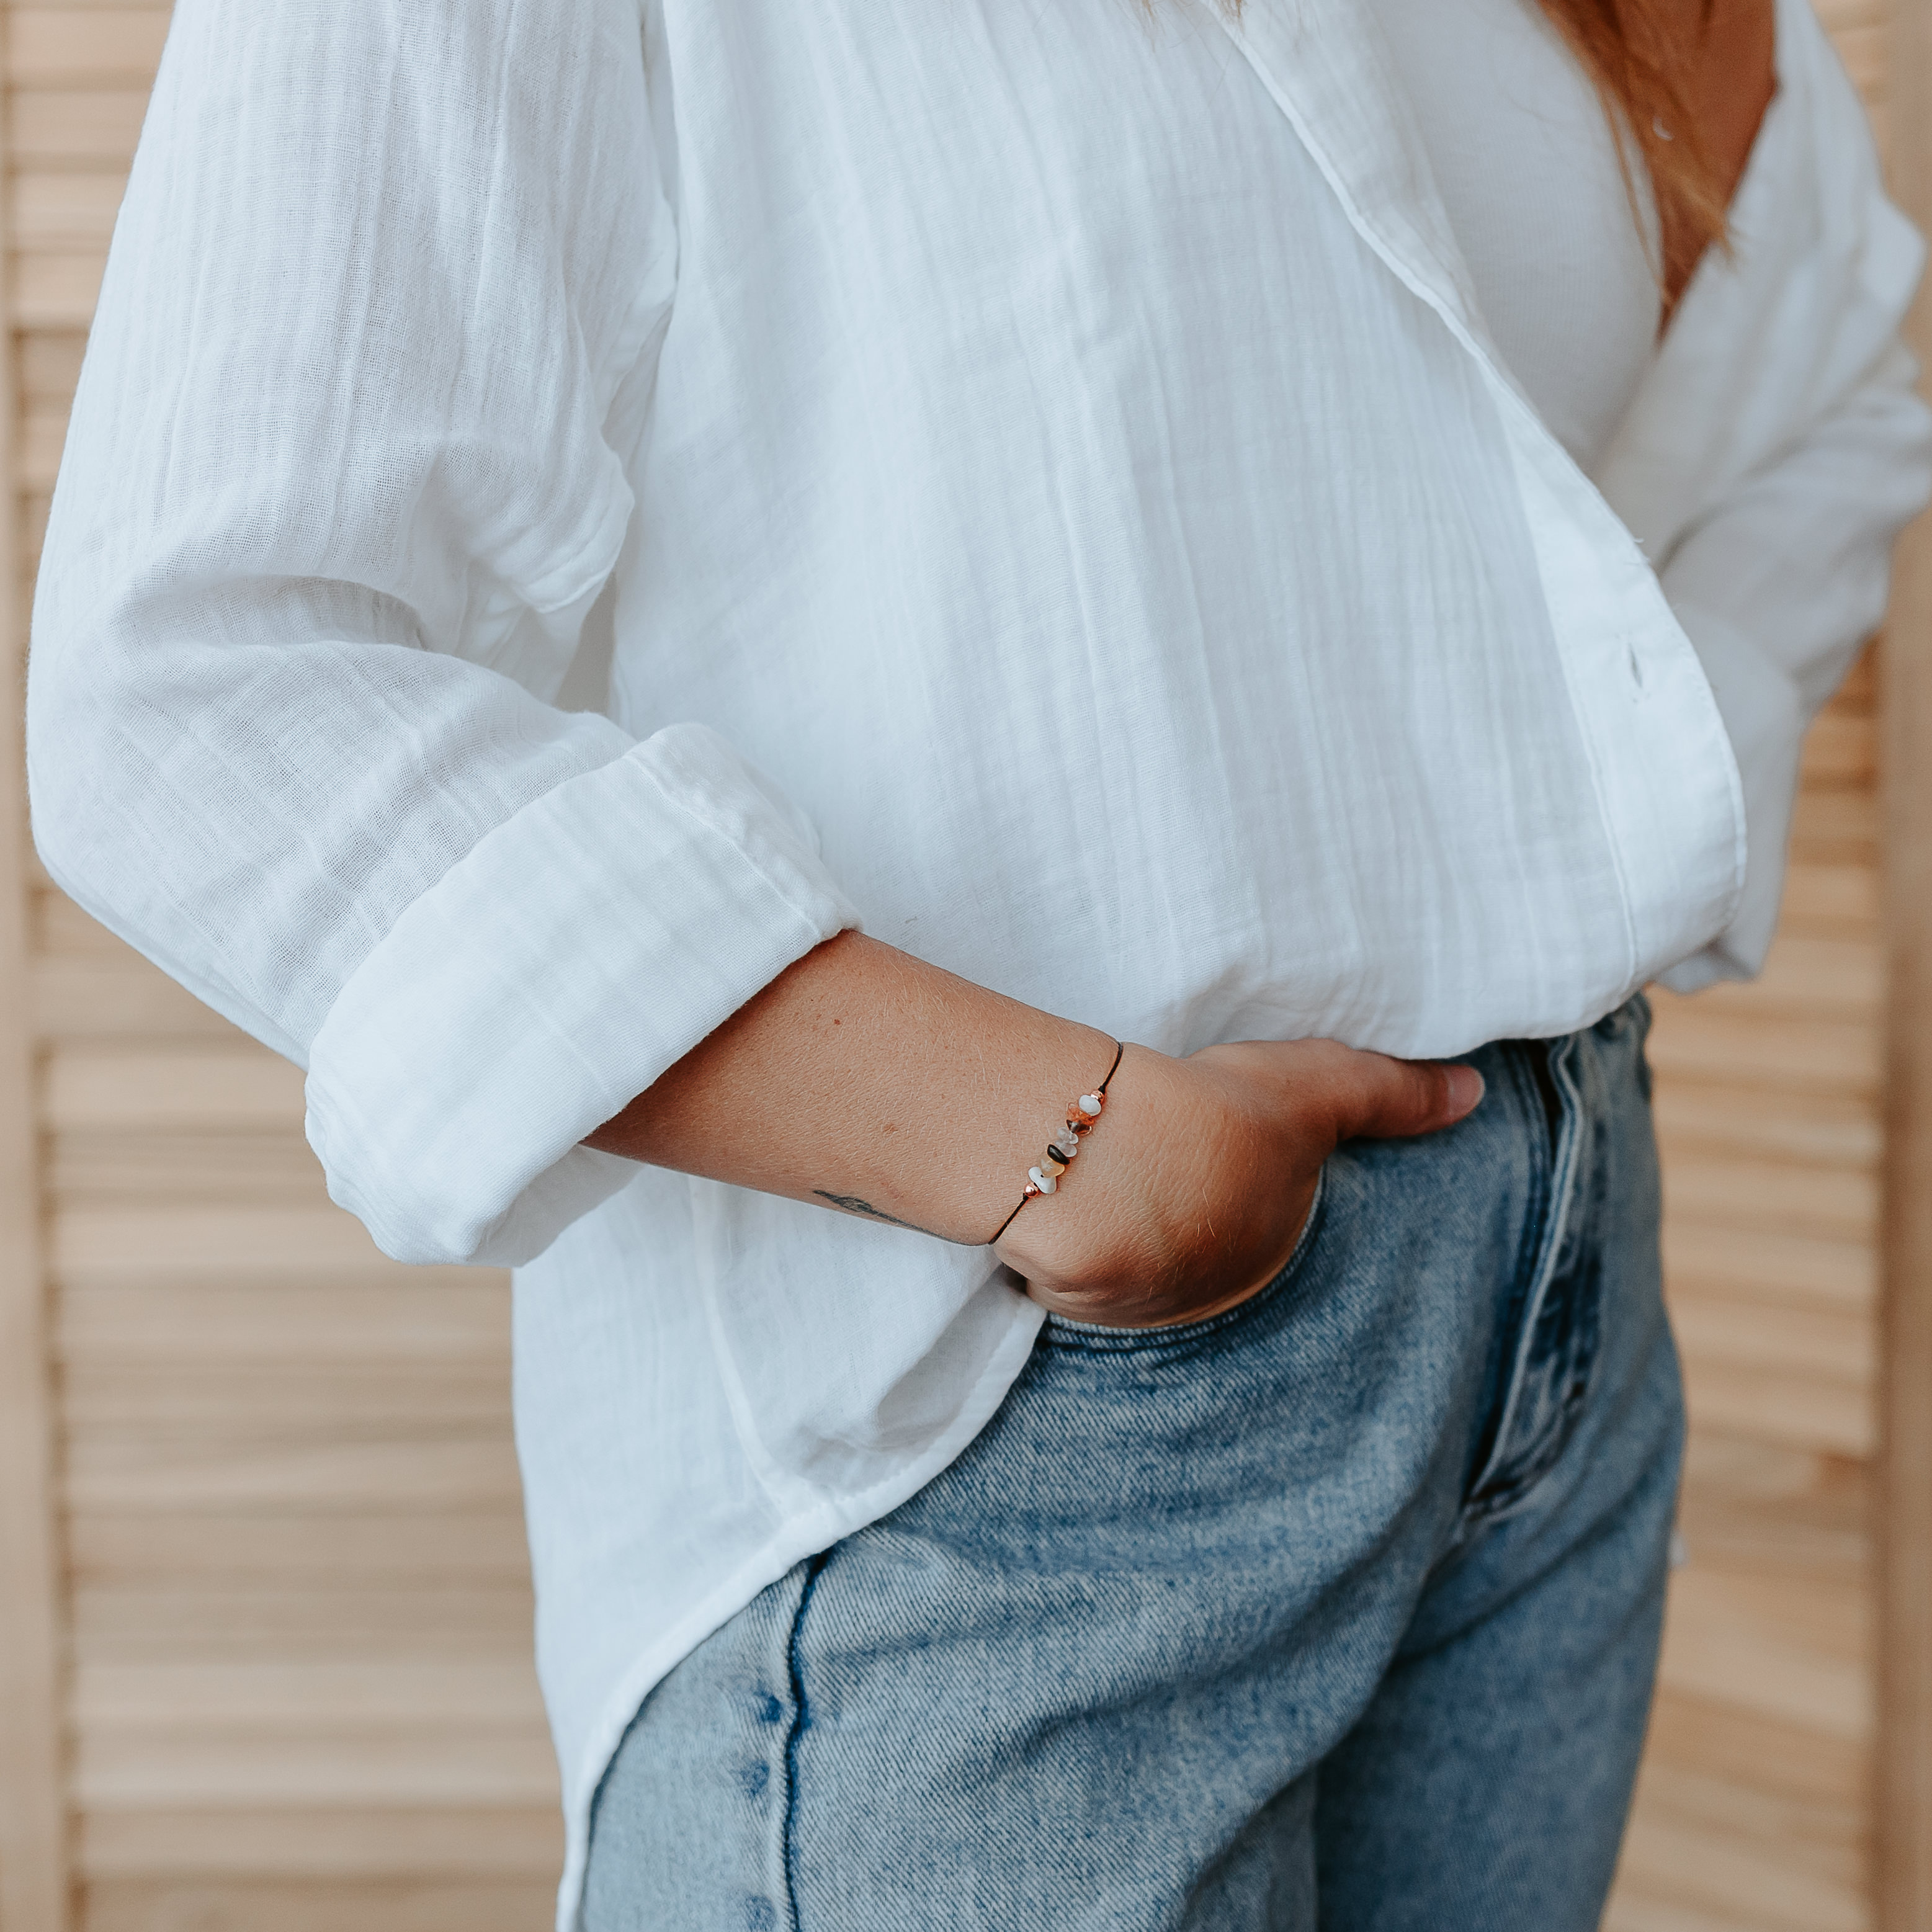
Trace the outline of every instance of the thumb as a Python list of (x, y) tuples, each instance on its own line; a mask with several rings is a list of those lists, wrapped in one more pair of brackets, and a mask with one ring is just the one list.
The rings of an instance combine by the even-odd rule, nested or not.
[(1368, 1052), (1358, 1052), (1336, 1096), (1336, 1124), (1340, 1138), (1411, 1136), (1438, 1130), (1461, 1119), (1479, 1103), (1486, 1089), (1482, 1076), (1471, 1066), (1445, 1062), (1403, 1060)]

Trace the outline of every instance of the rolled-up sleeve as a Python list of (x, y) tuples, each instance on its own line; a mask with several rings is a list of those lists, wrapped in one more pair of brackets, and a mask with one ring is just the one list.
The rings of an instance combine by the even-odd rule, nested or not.
[(44, 550), (30, 662), (28, 757), (36, 841), (51, 874), (77, 901), (222, 1012), (308, 1069), (309, 1130), (334, 1194), (400, 1258), (521, 1262), (622, 1182), (628, 1166), (578, 1143), (788, 964), (855, 919), (797, 813), (712, 731), (671, 723), (646, 739), (553, 703), (632, 517), (624, 458), (640, 431), (676, 285), (677, 238), (650, 127), (638, 10), (620, 0), (531, 8), (508, 1), (180, 0), (112, 250)]

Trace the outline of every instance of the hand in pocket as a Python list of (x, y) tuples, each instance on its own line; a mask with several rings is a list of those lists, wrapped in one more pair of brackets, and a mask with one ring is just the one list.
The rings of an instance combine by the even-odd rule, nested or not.
[(1026, 1278), (1029, 1295), (1052, 1311), (1082, 1321), (1119, 1326), (1154, 1326), (1198, 1321), (1235, 1306), (1266, 1286), (1290, 1258), (1312, 1205), (1322, 1166), (1340, 1141), (1356, 1137), (1407, 1137), (1440, 1130), (1466, 1116), (1483, 1097), (1484, 1081), (1473, 1069), (1450, 1063), (1404, 1060), (1325, 1040), (1240, 1042), (1210, 1047), (1183, 1059), (1130, 1046), (1112, 1082), (1103, 1123), (1084, 1146), (1077, 1185), (1028, 1206), (997, 1245), (1001, 1259)]

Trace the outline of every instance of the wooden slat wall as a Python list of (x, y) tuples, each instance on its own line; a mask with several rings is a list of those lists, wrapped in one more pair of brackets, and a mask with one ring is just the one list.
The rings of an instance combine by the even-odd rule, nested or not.
[[(1875, 1592), (1880, 1724), (1876, 1765), (1875, 1909), (1884, 1932), (1927, 1932), (1932, 1926), (1932, 520), (1922, 518), (1901, 541), (1897, 556), (1880, 716), (1888, 994), (1883, 1306), (1880, 1345), (1882, 1424), (1875, 1501), (1881, 1524)], [(1890, 0), (1887, 72), (1892, 107), (1893, 178), (1904, 210), (1925, 230), (1932, 230), (1932, 4), (1927, 0)], [(1922, 286), (1908, 331), (1922, 368), (1932, 368), (1932, 290)]]
[[(392, 1267), (325, 1197), (301, 1136), (298, 1077), (171, 986), (56, 892), (28, 865), (33, 1024), (66, 1583), (66, 1777), (75, 1927), (100, 1932), (535, 1932), (546, 1923), (560, 1850), (551, 1766), (529, 1664), (529, 1589), (507, 1420), (506, 1292), (497, 1276)], [(1881, 994), (1872, 678), (1862, 669), (1810, 745), (1784, 931), (1763, 982), (1682, 1002), (1660, 996), (1654, 1047), (1669, 1190), (1668, 1267), (1694, 1413), (1683, 1520), (1690, 1560), (1677, 1576), (1658, 1720), (1611, 1923), (1615, 1932), (1854, 1932), (1868, 1925), (1874, 1706), (1870, 1578)], [(30, 574), (114, 209), (166, 23), (164, 8), (4, 4), (16, 500)], [(1832, 0), (1824, 10), (1857, 79), (1882, 113), (1886, 39), (1878, 0)]]
[[(64, 1921), (68, 1896), (63, 1708), (64, 1574), (52, 1468), (54, 1393), (48, 1371), (47, 1292), (41, 1253), (35, 1043), (23, 1019), (30, 976), (24, 788), (16, 780), (22, 757), (20, 704), (8, 703), (0, 719), (0, 1926), (50, 1931)], [(0, 520), (0, 656), (9, 692), (19, 693), (26, 638), (16, 594), (20, 579), (18, 518)], [(18, 414), (6, 385), (0, 385), (0, 472), (15, 474)], [(10, 250), (0, 260), (0, 309), (6, 307)], [(6, 208), (0, 199), (0, 240), (5, 237)]]
[[(507, 1280), (491, 1273), (399, 1268), (326, 1198), (304, 1140), (298, 1075), (198, 1006), (40, 880), (30, 895), (41, 1152), (68, 1580), (67, 1713), (75, 1924), (101, 1932), (538, 1932), (549, 1922), (561, 1850), (555, 1776), (530, 1664), (530, 1593), (508, 1414)], [(164, 8), (62, 4), (4, 8), (19, 445), (14, 480), (28, 564), (38, 544), (108, 236), (167, 22)]]

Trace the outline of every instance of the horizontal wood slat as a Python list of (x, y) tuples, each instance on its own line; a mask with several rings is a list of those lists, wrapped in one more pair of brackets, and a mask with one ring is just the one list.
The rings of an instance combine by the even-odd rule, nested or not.
[(520, 1804), (496, 1808), (482, 1803), (414, 1806), (379, 1802), (367, 1806), (174, 1806), (81, 1809), (78, 1864), (84, 1880), (224, 1876), (298, 1881), (320, 1879), (476, 1881), (495, 1877), (554, 1882), (562, 1856), (562, 1831), (555, 1808)]
[[(380, 1265), (363, 1279), (262, 1278), (244, 1268), (232, 1282), (213, 1286), (189, 1268), (172, 1279), (122, 1273), (112, 1286), (66, 1286), (59, 1298), (55, 1346), (65, 1364), (142, 1364), (158, 1370), (244, 1363), (323, 1368), (356, 1363), (412, 1366), (419, 1374), (457, 1364), (501, 1364), (508, 1346), (507, 1322), (493, 1283), (472, 1283), (458, 1270), (423, 1270), (421, 1280)], [(278, 1270), (293, 1268), (288, 1253), (274, 1247), (270, 1255)]]
[(433, 1378), (386, 1348), (380, 1358), (326, 1364), (304, 1355), (281, 1364), (256, 1359), (158, 1364), (144, 1355), (130, 1363), (71, 1358), (64, 1366), (62, 1403), (70, 1426), (98, 1440), (175, 1438), (229, 1431), (238, 1442), (272, 1436), (298, 1440), (314, 1433), (334, 1440), (364, 1440), (374, 1432), (410, 1438), (462, 1427), (499, 1425), (509, 1394), (506, 1365), (495, 1348), (484, 1347), (472, 1361), (441, 1358)]
[[(1694, 1084), (1666, 1080), (1656, 1091), (1654, 1110), (1660, 1142), (1666, 1151), (1703, 1150), (1720, 1159), (1730, 1154), (1774, 1162), (1792, 1172), (1814, 1168), (1824, 1171), (1873, 1172), (1882, 1148), (1882, 1129), (1876, 1100), (1852, 1092), (1835, 1095), (1808, 1090), (1801, 1093), (1706, 1079)], [(1675, 1199), (1684, 1184), (1673, 1167), (1670, 1177)]]
[(1834, 1238), (1868, 1250), (1876, 1238), (1880, 1207), (1877, 1176), (1856, 1168), (1816, 1166), (1714, 1150), (1695, 1142), (1671, 1139), (1663, 1143), (1672, 1174), (1671, 1208), (1680, 1227), (1690, 1223), (1735, 1230)]
[(440, 1733), (436, 1725), (419, 1718), (399, 1736), (365, 1721), (347, 1737), (338, 1737), (325, 1719), (314, 1715), (299, 1735), (278, 1740), (202, 1725), (182, 1715), (160, 1736), (130, 1736), (100, 1721), (85, 1726), (73, 1776), (73, 1793), (83, 1812), (101, 1817), (140, 1816), (163, 1810), (207, 1811), (284, 1810), (298, 1816), (334, 1809), (517, 1807), (540, 1813), (554, 1802), (554, 1774), (540, 1727), (513, 1723), (507, 1736), (493, 1736), (486, 1726), (470, 1718)]
[(487, 1507), (514, 1511), (521, 1500), (515, 1454), (497, 1426), (464, 1434), (445, 1425), (432, 1442), (382, 1436), (362, 1441), (335, 1439), (293, 1443), (225, 1430), (201, 1441), (172, 1442), (164, 1437), (76, 1441), (70, 1454), (62, 1489), (66, 1505), (73, 1511), (214, 1513), (231, 1508), (274, 1508), (290, 1514), (420, 1510), (426, 1513)]
[[(512, 1676), (528, 1674), (532, 1604), (526, 1578), (511, 1571), (477, 1574), (290, 1576), (208, 1573), (182, 1563), (172, 1570), (102, 1564), (76, 1580), (70, 1600), (73, 1652), (79, 1663), (258, 1659), (278, 1663), (340, 1660), (378, 1669), (414, 1660), (443, 1663), (464, 1658), (488, 1661)], [(95, 1544), (97, 1558), (118, 1547), (110, 1538)]]
[(262, 1286), (279, 1280), (389, 1279), (392, 1267), (358, 1222), (323, 1202), (310, 1208), (290, 1206), (89, 1207), (57, 1214), (50, 1228), (50, 1264), (58, 1282), (74, 1291), (135, 1279), (155, 1283), (180, 1280), (203, 1286), (235, 1278)]
[(281, 1875), (271, 1883), (199, 1881), (173, 1885), (97, 1882), (88, 1888), (88, 1932), (530, 1932), (550, 1924), (554, 1905), (554, 1886), (548, 1879), (426, 1882), (416, 1876), (386, 1884), (298, 1882)]
[(387, 1664), (310, 1659), (271, 1662), (198, 1660), (165, 1664), (82, 1664), (75, 1675), (72, 1708), (78, 1720), (126, 1733), (163, 1732), (180, 1723), (260, 1734), (300, 1735), (314, 1725), (340, 1731), (365, 1726), (386, 1734), (424, 1724), (540, 1726), (544, 1716), (534, 1682), (472, 1661), (432, 1661), (415, 1658)]
[(148, 89), (144, 84), (37, 87), (16, 91), (10, 133), (13, 165), (24, 175), (48, 166), (65, 169), (80, 165), (123, 173), (131, 161), (146, 106)]
[(161, 52), (170, 13), (164, 7), (64, 5), (9, 8), (6, 15), (4, 56), (8, 81), (16, 89), (58, 90), (116, 77), (143, 98)]
[(104, 1047), (55, 1052), (46, 1057), (42, 1103), (44, 1121), (50, 1131), (187, 1130), (286, 1132), (302, 1109), (304, 1082), (302, 1070), (254, 1042), (233, 1042), (230, 1051), (189, 1050), (164, 1046)]
[(74, 1582), (99, 1589), (133, 1581), (148, 1590), (164, 1582), (236, 1580), (281, 1587), (371, 1589), (377, 1585), (404, 1586), (414, 1597), (430, 1588), (480, 1583), (527, 1586), (527, 1562), (520, 1508), (381, 1511), (371, 1508), (350, 1516), (320, 1513), (297, 1517), (278, 1507), (251, 1511), (232, 1505), (218, 1513), (70, 1511), (68, 1522), (68, 1552)]
[(1689, 1083), (1773, 1087), (1808, 1097), (1814, 1094), (1875, 1099), (1882, 1084), (1883, 1060), (1880, 1034), (1871, 1021), (1759, 1016), (1737, 1010), (1690, 1012), (1691, 1004), (1661, 994), (1651, 1057), (1660, 1074)]

